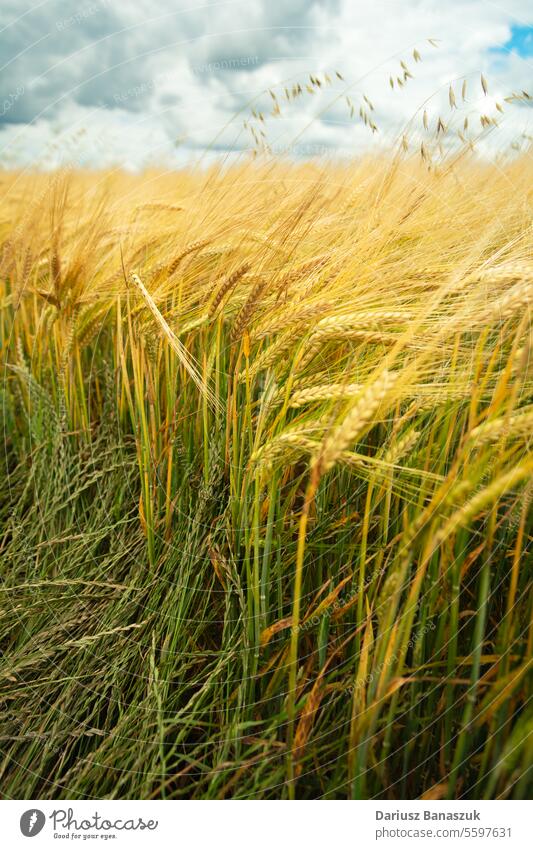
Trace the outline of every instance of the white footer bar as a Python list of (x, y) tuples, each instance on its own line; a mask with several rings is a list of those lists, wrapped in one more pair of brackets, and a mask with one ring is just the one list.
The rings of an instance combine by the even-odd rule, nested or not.
[(357, 801), (232, 801), (222, 802), (200, 801), (25, 801), (5, 800), (0, 803), (0, 842), (5, 847), (31, 846), (35, 849), (61, 845), (133, 847), (204, 847), (240, 849), (359, 849), (370, 847), (471, 847), (483, 846), (522, 849), (533, 846), (532, 807), (530, 802), (510, 801), (432, 802), (411, 801), (391, 802)]

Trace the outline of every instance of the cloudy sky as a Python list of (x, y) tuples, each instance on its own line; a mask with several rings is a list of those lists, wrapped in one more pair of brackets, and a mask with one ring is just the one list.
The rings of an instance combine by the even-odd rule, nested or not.
[[(199, 0), (0, 0), (0, 61), (2, 65), (0, 100), (0, 158), (3, 166), (72, 164), (140, 168), (155, 164), (169, 166), (239, 155), (265, 136), (272, 150), (300, 158), (326, 153), (346, 157), (372, 145), (387, 145), (404, 132), (419, 141), (423, 111), (427, 111), (430, 129), (440, 116), (457, 129), (469, 115), (469, 132), (479, 132), (479, 114), (494, 115), (501, 126), (486, 145), (526, 145), (533, 131), (531, 101), (503, 102), (514, 91), (533, 91), (533, 6), (529, 0), (285, 0), (227, 0), (204, 3)], [(288, 101), (284, 90), (300, 85), (302, 94)], [(379, 129), (373, 133), (360, 117), (360, 108)], [(450, 83), (459, 108), (450, 111)], [(481, 72), (489, 83), (487, 95), (480, 86)], [(460, 95), (466, 78), (466, 102)], [(416, 48), (422, 61), (412, 59)], [(494, 110), (503, 103), (504, 114)]]

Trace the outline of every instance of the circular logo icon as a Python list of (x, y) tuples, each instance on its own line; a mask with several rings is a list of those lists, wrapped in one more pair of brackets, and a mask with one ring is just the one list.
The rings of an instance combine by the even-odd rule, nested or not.
[(45, 824), (46, 818), (43, 812), (38, 809), (29, 809), (23, 813), (20, 819), (20, 829), (23, 835), (27, 837), (33, 837), (40, 833)]

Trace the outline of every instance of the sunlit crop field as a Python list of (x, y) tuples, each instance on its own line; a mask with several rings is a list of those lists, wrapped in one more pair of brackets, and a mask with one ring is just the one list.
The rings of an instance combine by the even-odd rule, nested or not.
[(459, 155), (437, 170), (402, 156), (367, 157), (347, 165), (257, 162), (224, 169), (131, 175), (112, 173), (1, 174), (1, 424), (0, 503), (1, 619), (1, 780), (4, 795), (17, 798), (524, 798), (531, 792), (532, 516), (533, 429), (531, 164), (525, 157), (498, 167)]

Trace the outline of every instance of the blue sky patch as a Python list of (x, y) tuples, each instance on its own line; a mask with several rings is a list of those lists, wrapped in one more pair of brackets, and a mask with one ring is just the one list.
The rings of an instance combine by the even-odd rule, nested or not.
[(520, 56), (525, 57), (533, 56), (533, 27), (529, 26), (523, 26), (513, 25), (511, 28), (511, 38), (504, 44), (492, 48), (492, 51), (500, 53), (514, 52)]

